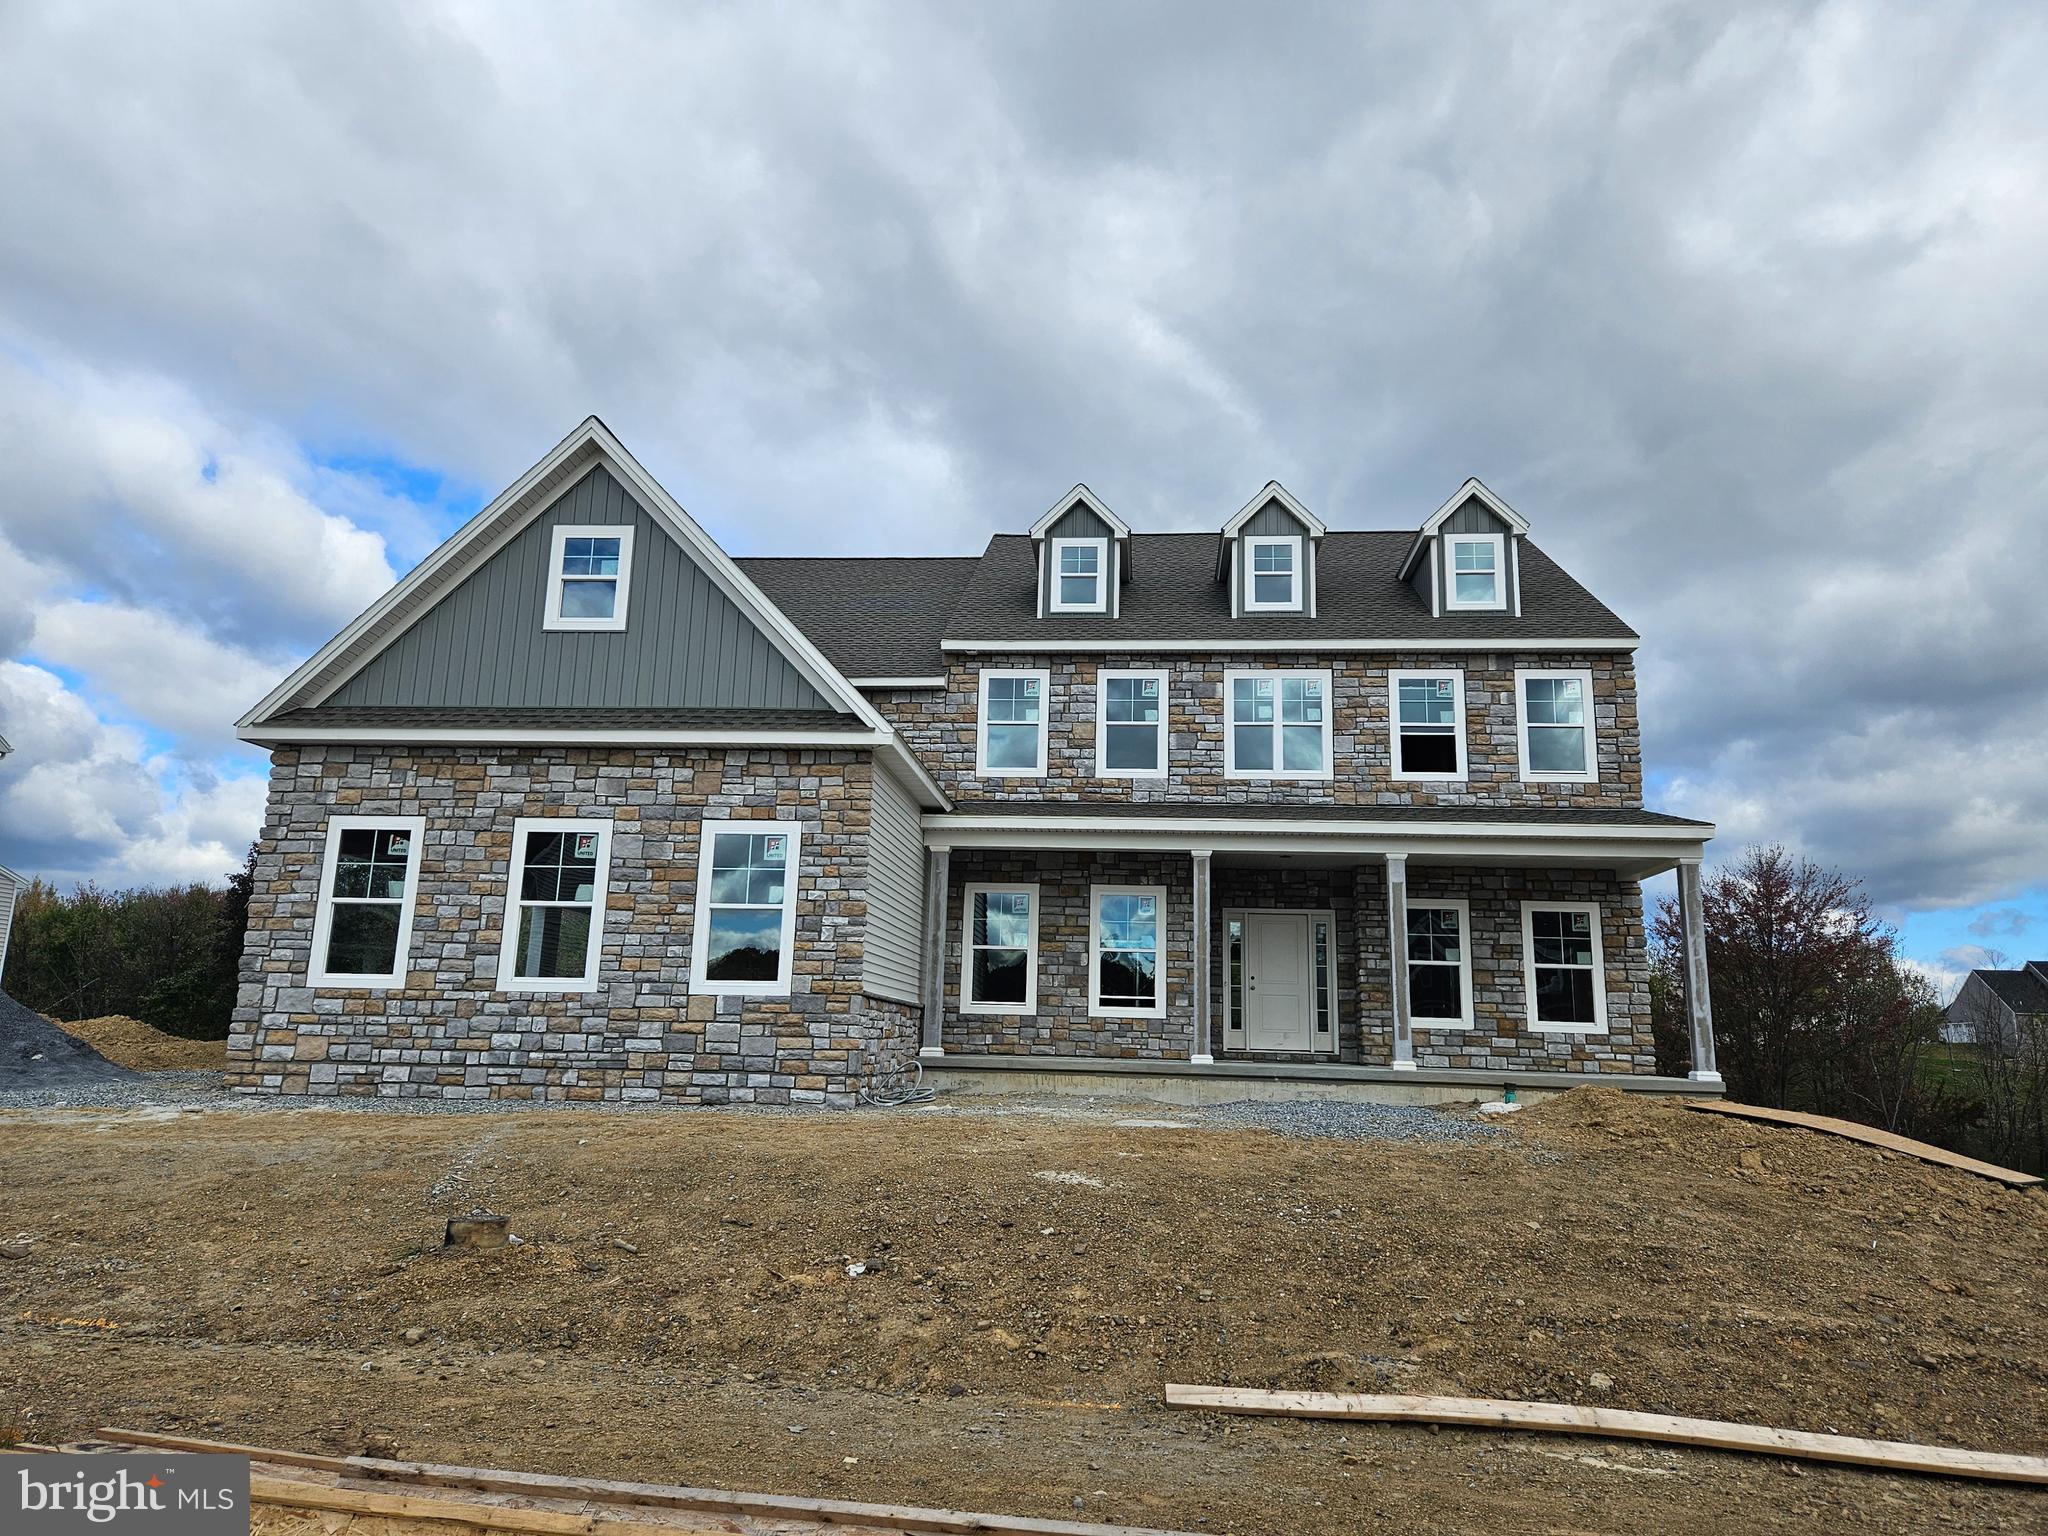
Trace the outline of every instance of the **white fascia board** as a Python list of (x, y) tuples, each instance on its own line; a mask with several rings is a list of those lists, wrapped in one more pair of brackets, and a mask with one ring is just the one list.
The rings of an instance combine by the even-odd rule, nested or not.
[(27, 885), (27, 881), (24, 877), (4, 866), (0, 866), (0, 881), (6, 881), (18, 887)]
[(350, 743), (377, 742), (405, 745), (417, 743), (653, 745), (706, 744), (876, 747), (889, 745), (895, 739), (887, 733), (868, 731), (829, 732), (721, 730), (619, 730), (566, 728), (414, 727), (396, 728), (297, 726), (281, 727), (259, 725), (237, 729), (239, 739), (259, 745), (303, 743)]
[(923, 817), (925, 828), (934, 832), (987, 831), (1001, 833), (1057, 831), (1121, 836), (1143, 832), (1163, 832), (1177, 837), (1204, 836), (1284, 837), (1349, 842), (1360, 837), (1389, 838), (1401, 841), (1429, 843), (1444, 839), (1459, 838), (1578, 845), (1589, 842), (1627, 842), (1696, 847), (1711, 839), (1718, 829), (1712, 824), (1663, 827), (1612, 825), (1575, 825), (1473, 821), (1430, 823), (1369, 819), (1307, 822), (1283, 817), (1221, 821), (1212, 816), (1162, 817), (1059, 816), (955, 813)]
[(1289, 652), (1483, 651), (1504, 653), (1553, 651), (1634, 652), (1642, 642), (1634, 638), (1559, 638), (1529, 639), (1504, 636), (1488, 638), (1413, 637), (1384, 639), (1332, 638), (1307, 635), (1293, 640), (1248, 641), (1222, 636), (1199, 640), (1062, 640), (1042, 639), (1022, 640), (942, 641), (941, 650), (948, 653), (1047, 652), (1090, 652), (1137, 656), (1153, 653), (1207, 652), (1228, 653)]
[(1084, 483), (1079, 483), (1030, 526), (1029, 536), (1035, 540), (1043, 539), (1052, 527), (1076, 504), (1085, 505), (1108, 525), (1118, 540), (1128, 540), (1132, 531), (1128, 524), (1104, 504)]
[(1235, 539), (1242, 526), (1269, 502), (1276, 500), (1307, 529), (1312, 537), (1319, 539), (1328, 532), (1326, 525), (1303, 505), (1277, 481), (1270, 481), (1226, 522), (1222, 530), (1224, 540)]
[(943, 675), (930, 676), (855, 676), (848, 679), (855, 687), (866, 689), (940, 689), (947, 686), (949, 679)]

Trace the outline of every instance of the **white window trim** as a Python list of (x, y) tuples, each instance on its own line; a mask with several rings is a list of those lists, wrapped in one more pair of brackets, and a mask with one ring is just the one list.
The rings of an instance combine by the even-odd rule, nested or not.
[[(1292, 669), (1286, 670), (1236, 669), (1225, 672), (1222, 702), (1226, 778), (1311, 781), (1332, 779), (1335, 702), (1332, 671), (1328, 669)], [(1285, 679), (1315, 678), (1322, 681), (1324, 704), (1322, 763), (1317, 772), (1290, 771), (1277, 766), (1273, 769), (1239, 769), (1235, 757), (1235, 728), (1232, 713), (1236, 681), (1243, 679), (1272, 679), (1275, 684), (1275, 764), (1280, 763), (1279, 728), (1281, 724), (1280, 683)]]
[[(1522, 906), (1523, 975), (1525, 990), (1525, 1023), (1532, 1033), (1590, 1035), (1608, 1033), (1608, 1017), (1604, 980), (1604, 956), (1600, 907), (1596, 904), (1543, 901), (1523, 901)], [(1595, 1021), (1589, 1024), (1561, 1023), (1538, 1023), (1537, 1016), (1532, 914), (1539, 910), (1584, 914), (1588, 916), (1592, 947), (1592, 972)]]
[[(1598, 743), (1592, 674), (1589, 669), (1516, 669), (1515, 688), (1520, 776), (1523, 782), (1598, 783)], [(1580, 772), (1537, 772), (1532, 770), (1526, 684), (1530, 679), (1558, 679), (1575, 678), (1581, 682), (1585, 706), (1584, 725), (1587, 768)]]
[[(330, 816), (307, 977), (308, 988), (348, 988), (387, 990), (403, 986), (409, 973), (410, 945), (416, 908), (425, 828), (425, 818), (357, 815)], [(392, 971), (373, 976), (328, 972), (324, 966), (331, 934), (334, 882), (343, 830), (402, 830), (410, 832), (408, 863)]]
[[(969, 883), (963, 887), (959, 989), (959, 1011), (963, 1014), (1020, 1016), (1035, 1014), (1040, 918), (1039, 888), (1037, 884)], [(1027, 996), (1021, 1004), (979, 1002), (971, 997), (973, 951), (973, 903), (978, 894), (1012, 895), (1023, 894), (1031, 900), (1027, 949)], [(980, 946), (1000, 948), (1008, 946)]]
[[(515, 819), (502, 924), (498, 987), (500, 992), (561, 994), (591, 992), (597, 988), (605, 926), (613, 820), (606, 818), (523, 817)], [(600, 838), (593, 883), (591, 930), (582, 977), (520, 977), (516, 975), (522, 887), (529, 832), (596, 833)]]
[[(1447, 542), (1445, 554), (1444, 600), (1446, 611), (1505, 611), (1508, 607), (1508, 574), (1505, 542), (1506, 536), (1498, 533), (1463, 533), (1446, 531), (1442, 536)], [(1493, 601), (1479, 602), (1460, 601), (1456, 595), (1457, 575), (1455, 546), (1459, 543), (1486, 543), (1491, 545), (1494, 557), (1495, 597)]]
[[(544, 629), (552, 631), (623, 631), (626, 627), (632, 563), (634, 528), (630, 525), (576, 525), (563, 523), (554, 526), (549, 558)], [(581, 579), (563, 577), (562, 568), (566, 540), (572, 537), (619, 538), (620, 545), (615, 612), (605, 619), (563, 617), (561, 610), (563, 581)]]
[[(1427, 669), (1391, 670), (1388, 675), (1390, 776), (1394, 782), (1441, 782), (1464, 781), (1468, 776), (1467, 727), (1463, 671), (1458, 669)], [(1454, 715), (1455, 771), (1447, 773), (1403, 773), (1401, 767), (1400, 684), (1405, 680), (1440, 680), (1451, 679), (1455, 690)]]
[[(1428, 1018), (1412, 1013), (1412, 977), (1410, 982), (1411, 1024), (1413, 1028), (1447, 1029), (1467, 1029), (1473, 1027), (1475, 1021), (1472, 985), (1472, 940), (1469, 902), (1465, 899), (1419, 897), (1409, 894), (1405, 908), (1411, 912), (1420, 909), (1447, 909), (1456, 911), (1459, 927), (1459, 970), (1461, 1014), (1457, 1019)], [(1417, 963), (1411, 955), (1408, 962), (1411, 966)], [(1426, 961), (1422, 964), (1439, 964), (1443, 962)]]
[[(1106, 538), (1053, 538), (1048, 541), (1049, 555), (1048, 612), (1105, 614), (1109, 610), (1110, 540)], [(1062, 550), (1071, 547), (1090, 547), (1097, 552), (1096, 601), (1089, 603), (1067, 603), (1062, 601), (1060, 593), (1061, 574), (1060, 559)]]
[[(1169, 674), (1161, 670), (1105, 669), (1098, 671), (1097, 678), (1096, 769), (1098, 777), (1117, 779), (1163, 779), (1169, 776), (1170, 728)], [(1156, 767), (1149, 769), (1111, 768), (1106, 761), (1109, 723), (1107, 712), (1108, 683), (1112, 680), (1154, 680), (1158, 686), (1159, 715), (1158, 728), (1158, 754)]]
[[(1303, 540), (1298, 536), (1244, 536), (1242, 557), (1243, 565), (1242, 605), (1245, 612), (1299, 612), (1302, 608), (1303, 559)], [(1286, 546), (1293, 552), (1289, 596), (1283, 601), (1260, 601), (1256, 596), (1257, 589), (1255, 553), (1261, 547)]]
[[(1090, 886), (1090, 933), (1087, 959), (1089, 982), (1089, 1005), (1091, 1015), (1098, 1018), (1164, 1018), (1168, 984), (1168, 953), (1169, 933), (1166, 888), (1162, 885), (1133, 885), (1112, 884)], [(1103, 898), (1112, 894), (1154, 897), (1157, 920), (1157, 968), (1158, 996), (1154, 1007), (1141, 1009), (1104, 1007), (1100, 995), (1100, 966), (1101, 909)]]
[[(976, 775), (985, 778), (1041, 778), (1046, 776), (1051, 709), (1049, 669), (984, 669), (979, 675), (976, 739)], [(1032, 769), (996, 768), (990, 767), (988, 753), (988, 711), (990, 683), (996, 678), (1037, 678), (1039, 685), (1040, 712), (1036, 762)]]
[[(794, 957), (794, 929), (800, 894), (802, 823), (741, 818), (706, 818), (701, 822), (698, 858), (698, 882), (691, 937), (690, 991), (711, 996), (787, 996), (791, 991)], [(786, 869), (780, 933), (780, 966), (777, 978), (763, 981), (710, 981), (704, 976), (709, 956), (705, 938), (709, 931), (715, 833), (720, 832), (783, 836), (787, 841)]]

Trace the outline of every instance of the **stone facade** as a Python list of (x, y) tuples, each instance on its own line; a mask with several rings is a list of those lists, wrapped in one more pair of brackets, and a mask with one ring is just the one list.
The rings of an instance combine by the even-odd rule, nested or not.
[[(915, 1048), (915, 1011), (861, 992), (872, 761), (863, 751), (768, 748), (645, 750), (319, 746), (276, 751), (230, 1054), (232, 1084), (248, 1092), (684, 1102), (847, 1102), (880, 1053)], [(707, 815), (794, 821), (802, 824), (793, 977), (788, 997), (693, 996), (688, 984), (702, 819)], [(507, 994), (496, 989), (515, 819), (522, 816), (608, 818), (614, 824), (598, 986), (593, 992)], [(342, 813), (426, 818), (408, 977), (392, 990), (308, 988), (308, 968), (329, 816)]]
[[(991, 852), (963, 849), (952, 854), (941, 1043), (947, 1052), (1187, 1060), (1193, 1034), (1193, 1005), (1187, 956), (1191, 932), (1191, 860), (1184, 855)], [(1645, 1074), (1656, 1071), (1650, 1024), (1649, 974), (1639, 886), (1598, 870), (1489, 869), (1410, 864), (1409, 899), (1456, 898), (1469, 902), (1474, 1024), (1466, 1029), (1425, 1028), (1414, 1031), (1416, 1064), (1422, 1068)], [(1393, 1060), (1390, 949), (1384, 864), (1374, 860), (1351, 868), (1297, 870), (1223, 862), (1212, 869), (1210, 1050), (1219, 1060), (1318, 1061), (1385, 1067)], [(1332, 912), (1337, 927), (1335, 1052), (1249, 1052), (1234, 1046), (1226, 1030), (1226, 911), (1261, 908)], [(1603, 1034), (1534, 1032), (1527, 1023), (1521, 934), (1523, 901), (1593, 902), (1600, 907), (1607, 1028)], [(1160, 1020), (1091, 1018), (1089, 1004), (1090, 885), (1155, 884), (1167, 888), (1166, 1016)], [(1040, 901), (1036, 1004), (1031, 1014), (963, 1014), (959, 1005), (966, 886), (1036, 883)]]
[[(879, 689), (868, 694), (950, 795), (965, 800), (997, 799), (1289, 804), (1642, 807), (1642, 771), (1633, 658), (1625, 652), (1555, 653), (1265, 654), (1163, 655), (1134, 652), (1095, 657), (1066, 654), (1003, 653), (953, 658), (944, 689)], [(1230, 670), (1325, 670), (1332, 671), (1332, 777), (1326, 780), (1234, 779), (1225, 776), (1223, 679)], [(1514, 678), (1517, 669), (1586, 670), (1592, 677), (1597, 783), (1522, 782)], [(1397, 781), (1392, 777), (1390, 670), (1459, 669), (1464, 678), (1467, 773), (1464, 782)], [(1168, 674), (1169, 774), (1163, 779), (1104, 778), (1096, 775), (1097, 672), (1125, 668), (1164, 671)], [(976, 753), (981, 671), (1044, 668), (1050, 673), (1047, 772), (1043, 777), (978, 776)]]

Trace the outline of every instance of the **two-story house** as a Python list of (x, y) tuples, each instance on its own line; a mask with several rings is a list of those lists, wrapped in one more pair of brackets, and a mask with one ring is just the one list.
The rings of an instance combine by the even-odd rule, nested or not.
[(592, 417), (240, 722), (274, 760), (231, 1059), (247, 1091), (846, 1103), (877, 1064), (915, 1053), (949, 1082), (1142, 1084), (1225, 1097), (1292, 1083), (1414, 1099), (1555, 1088), (1594, 1074), (1629, 1087), (1679, 1086), (1655, 1075), (1641, 880), (1677, 868), (1688, 926), (1695, 1091), (1714, 1077), (1696, 874), (1711, 826), (1644, 809), (1632, 654), (1639, 637), (1536, 547), (1525, 520), (1475, 479), (1403, 530), (1342, 532), (1273, 483), (1204, 532), (1139, 532), (1083, 485), (975, 558), (729, 558)]

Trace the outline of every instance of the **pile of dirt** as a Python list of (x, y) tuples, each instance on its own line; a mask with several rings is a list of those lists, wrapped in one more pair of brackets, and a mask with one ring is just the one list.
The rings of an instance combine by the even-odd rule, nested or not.
[(133, 1074), (40, 1014), (0, 993), (0, 1091), (68, 1087), (94, 1083), (131, 1080)]
[[(1529, 1109), (1484, 1143), (1405, 1145), (1005, 1116), (521, 1113), (464, 1116), (360, 1113), (6, 1116), (0, 1140), (6, 1226), (35, 1236), (0, 1264), (0, 1422), (41, 1440), (76, 1438), (107, 1422), (327, 1452), (393, 1446), (407, 1458), (1287, 1536), (1391, 1527), (1469, 1532), (1838, 1529), (1904, 1530), (2030, 1528), (2039, 1492), (1680, 1452), (1374, 1426), (1224, 1421), (1162, 1408), (1165, 1381), (1447, 1393), (1571, 1402), (2022, 1452), (2048, 1447), (2047, 1199), (1852, 1143), (1587, 1091)], [(492, 1250), (442, 1248), (442, 1223), (477, 1206), (507, 1214), (522, 1243)]]
[(226, 1042), (194, 1040), (165, 1033), (131, 1017), (117, 1015), (60, 1024), (63, 1030), (117, 1065), (136, 1072), (181, 1071), (226, 1072)]

